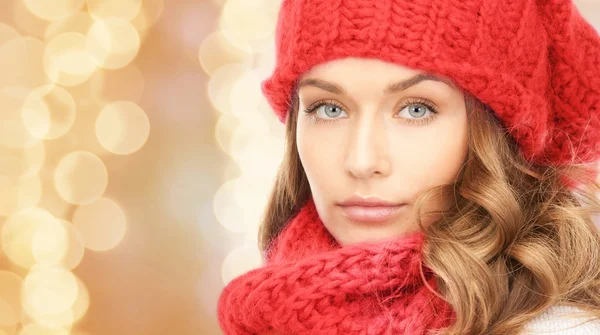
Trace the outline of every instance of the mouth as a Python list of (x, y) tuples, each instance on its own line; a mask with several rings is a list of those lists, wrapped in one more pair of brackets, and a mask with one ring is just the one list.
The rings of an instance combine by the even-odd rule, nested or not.
[(406, 205), (384, 206), (371, 206), (351, 205), (346, 206), (339, 206), (342, 210), (343, 215), (347, 217), (351, 220), (359, 222), (365, 222), (372, 223), (383, 222), (388, 220), (395, 216)]

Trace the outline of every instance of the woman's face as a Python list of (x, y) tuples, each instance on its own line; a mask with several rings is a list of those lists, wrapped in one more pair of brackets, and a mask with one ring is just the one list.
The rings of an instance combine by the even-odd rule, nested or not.
[[(345, 58), (316, 66), (302, 76), (298, 87), (299, 107), (297, 125), (297, 142), (300, 159), (305, 170), (319, 215), (326, 227), (340, 244), (379, 240), (419, 229), (414, 210), (414, 202), (420, 193), (433, 186), (454, 183), (467, 155), (468, 122), (463, 93), (449, 81), (438, 77), (427, 76), (424, 72), (375, 59), (357, 58)], [(403, 206), (372, 208), (339, 205), (352, 196), (374, 197)], [(447, 209), (454, 201), (449, 195), (433, 200), (424, 207), (425, 211)], [(423, 219), (425, 227), (436, 219), (430, 216)], [(388, 211), (393, 214), (377, 216)]]

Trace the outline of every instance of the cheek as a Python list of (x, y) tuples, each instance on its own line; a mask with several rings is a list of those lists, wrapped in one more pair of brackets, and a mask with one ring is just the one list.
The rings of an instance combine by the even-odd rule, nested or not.
[(340, 158), (342, 145), (341, 136), (332, 130), (324, 131), (317, 129), (310, 128), (310, 125), (306, 128), (299, 124), (297, 135), (297, 143), (299, 156), (308, 179), (311, 185), (311, 189), (314, 191), (321, 189), (328, 189), (329, 183), (333, 183), (336, 176), (342, 173)]
[(443, 184), (449, 184), (454, 182), (462, 167), (466, 157), (468, 147), (467, 140), (467, 129), (466, 125), (462, 124), (460, 126), (450, 127), (433, 127), (424, 131), (417, 133), (409, 138), (402, 136), (396, 140), (396, 143), (404, 143), (397, 151), (401, 157), (396, 157), (396, 165), (403, 175), (411, 176), (413, 187), (419, 191), (422, 191), (427, 188)]
[[(413, 145), (404, 145), (398, 151), (402, 157), (395, 157), (399, 184), (404, 185), (406, 194), (410, 194), (412, 201), (416, 200), (419, 194), (433, 187), (445, 184), (453, 184), (460, 172), (466, 158), (468, 146), (467, 141), (467, 133), (455, 128), (455, 131), (443, 131), (439, 130), (422, 134), (427, 136), (416, 136), (409, 140), (405, 138), (398, 141), (407, 141)], [(444, 194), (439, 198), (430, 199), (422, 208), (422, 213), (431, 212), (448, 209), (454, 202), (454, 194)], [(430, 225), (440, 217), (431, 213), (422, 217), (422, 224), (426, 227)], [(417, 213), (412, 212), (412, 218), (416, 217)]]

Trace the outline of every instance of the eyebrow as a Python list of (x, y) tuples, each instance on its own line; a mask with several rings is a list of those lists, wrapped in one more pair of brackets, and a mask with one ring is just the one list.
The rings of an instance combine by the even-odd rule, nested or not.
[[(408, 79), (392, 83), (385, 88), (383, 92), (386, 95), (394, 94), (405, 90), (424, 81), (436, 81), (444, 83), (457, 91), (458, 87), (450, 80), (428, 73), (420, 73)], [(310, 78), (302, 80), (299, 84), (298, 91), (301, 87), (308, 86), (313, 86), (332, 93), (346, 95), (347, 93), (343, 88), (335, 84), (318, 79)]]

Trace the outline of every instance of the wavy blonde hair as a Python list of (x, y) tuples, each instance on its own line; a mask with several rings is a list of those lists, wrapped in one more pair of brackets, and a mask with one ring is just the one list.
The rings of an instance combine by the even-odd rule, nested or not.
[[(423, 262), (437, 274), (437, 293), (453, 307), (456, 313), (456, 321), (450, 326), (434, 334), (514, 334), (523, 329), (528, 321), (541, 314), (549, 307), (557, 304), (581, 307), (589, 318), (600, 319), (600, 235), (591, 215), (600, 214), (600, 201), (596, 196), (600, 186), (584, 165), (542, 166), (529, 163), (521, 156), (517, 144), (494, 113), (474, 97), (465, 92), (465, 100), (469, 121), (469, 151), (462, 169), (453, 184), (437, 186), (420, 195), (415, 205), (421, 216), (417, 220), (426, 237)], [(296, 126), (298, 110), (298, 97), (295, 91), (286, 121), (286, 141), (285, 154), (265, 211), (259, 233), (259, 248), (263, 252), (310, 196), (310, 187), (299, 157), (296, 142)], [(454, 194), (455, 205), (447, 210), (421, 214), (424, 203), (447, 192)], [(422, 216), (434, 214), (440, 218), (426, 228), (421, 223)], [(576, 181), (578, 187), (566, 188), (564, 180)]]

